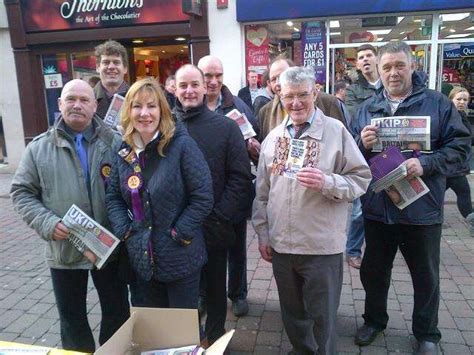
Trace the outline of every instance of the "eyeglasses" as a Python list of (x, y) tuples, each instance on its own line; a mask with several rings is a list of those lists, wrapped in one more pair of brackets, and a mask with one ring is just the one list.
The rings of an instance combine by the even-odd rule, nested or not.
[(295, 99), (298, 99), (298, 101), (304, 101), (311, 97), (312, 96), (312, 92), (303, 92), (305, 93), (301, 93), (293, 95), (289, 95), (281, 96), (281, 101), (285, 104), (293, 103)]

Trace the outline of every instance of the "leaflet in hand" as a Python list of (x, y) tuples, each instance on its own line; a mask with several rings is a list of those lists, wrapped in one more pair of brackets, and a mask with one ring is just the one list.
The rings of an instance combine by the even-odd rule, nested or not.
[(372, 184), (371, 188), (376, 194), (384, 190), (392, 201), (399, 209), (403, 209), (430, 191), (429, 189), (420, 177), (415, 177), (407, 178), (407, 169), (404, 161), (403, 163), (389, 173)]
[(118, 94), (114, 94), (112, 101), (104, 118), (104, 123), (115, 129), (119, 123), (120, 119), (120, 114), (122, 106), (125, 100), (126, 99), (122, 96)]
[(272, 175), (281, 175), (292, 179), (296, 179), (296, 175), (299, 170), (304, 167), (317, 167), (320, 157), (320, 143), (311, 138), (299, 139), (294, 139), (286, 137), (277, 137), (275, 143), (274, 156), (272, 166)]
[(376, 144), (373, 146), (372, 151), (377, 152), (383, 151), (392, 146), (396, 146), (401, 150), (407, 150), (428, 151), (431, 149), (430, 144), (430, 116), (394, 116), (392, 117), (384, 117), (371, 119), (371, 125), (374, 125), (378, 127), (377, 136), (378, 140)]
[(230, 118), (235, 121), (238, 125), (243, 135), (245, 140), (246, 140), (257, 135), (253, 128), (245, 114), (246, 113), (241, 113), (236, 109), (231, 110), (226, 116)]
[(69, 230), (68, 240), (83, 254), (87, 249), (95, 254), (97, 258), (95, 264), (98, 269), (101, 268), (120, 242), (112, 233), (103, 227), (90, 217), (77, 206), (73, 204), (63, 217), (62, 222)]

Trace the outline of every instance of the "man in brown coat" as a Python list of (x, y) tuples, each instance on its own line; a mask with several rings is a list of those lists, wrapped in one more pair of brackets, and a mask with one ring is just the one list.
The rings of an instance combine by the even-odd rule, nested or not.
[[(270, 67), (270, 81), (272, 89), (275, 95), (272, 101), (271, 101), (261, 108), (258, 114), (258, 118), (260, 125), (260, 138), (262, 142), (270, 131), (281, 123), (286, 115), (285, 109), (284, 108), (280, 101), (280, 91), (281, 89), (279, 79), (280, 74), (288, 68), (294, 66), (294, 64), (291, 60), (284, 58), (280, 58), (273, 62)], [(319, 91), (316, 96), (315, 105), (318, 108), (327, 116), (335, 118), (345, 124), (344, 116), (340, 109), (339, 105), (336, 98), (323, 92)]]

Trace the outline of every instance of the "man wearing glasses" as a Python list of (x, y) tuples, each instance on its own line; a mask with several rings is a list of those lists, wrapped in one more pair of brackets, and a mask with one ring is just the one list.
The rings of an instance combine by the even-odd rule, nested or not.
[[(280, 99), (281, 86), (279, 78), (281, 73), (287, 69), (295, 65), (292, 61), (286, 58), (278, 57), (270, 66), (269, 75), (269, 79), (272, 91), (275, 94), (272, 100), (262, 107), (258, 113), (258, 117), (260, 133), (260, 140), (263, 141), (270, 131), (281, 123), (284, 119), (287, 113)], [(337, 100), (334, 96), (322, 92), (316, 91), (317, 94), (313, 96), (314, 102), (314, 106), (318, 108), (326, 115), (337, 119), (344, 123), (344, 117)]]
[(279, 294), (283, 322), (295, 354), (336, 354), (336, 319), (343, 279), (343, 255), (346, 241), (344, 221), (347, 217), (347, 203), (365, 193), (371, 178), (370, 170), (352, 137), (341, 122), (325, 115), (313, 105), (317, 95), (313, 69), (292, 66), (280, 75), (280, 99), (288, 116), (268, 134), (263, 143), (257, 172), (256, 197), (254, 201), (252, 221), (259, 238), (259, 250), (263, 259), (272, 263)]

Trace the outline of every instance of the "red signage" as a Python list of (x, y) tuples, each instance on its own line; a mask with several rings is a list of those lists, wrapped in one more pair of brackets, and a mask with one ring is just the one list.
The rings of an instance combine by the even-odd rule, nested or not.
[(25, 27), (27, 32), (33, 32), (63, 30), (86, 28), (96, 28), (171, 22), (181, 22), (189, 20), (189, 16), (182, 12), (182, 0), (176, 0), (64, 0), (20, 0)]
[(264, 72), (268, 67), (270, 61), (269, 52), (269, 44), (268, 31), (265, 25), (252, 25), (250, 26), (246, 26), (246, 62), (247, 70), (253, 70), (260, 74)]

